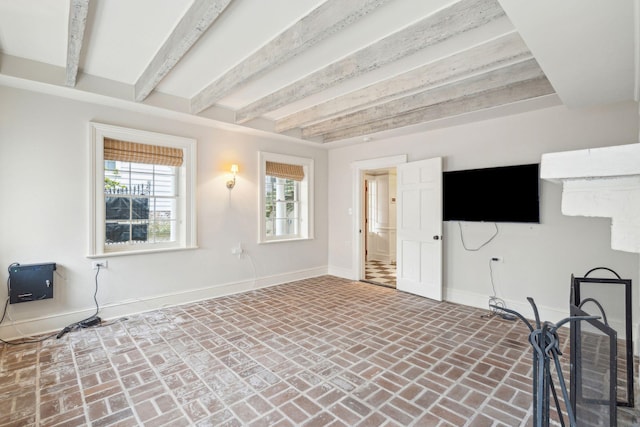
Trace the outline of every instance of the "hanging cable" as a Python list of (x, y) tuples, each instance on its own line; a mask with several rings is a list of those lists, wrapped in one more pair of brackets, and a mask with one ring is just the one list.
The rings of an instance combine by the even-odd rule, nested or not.
[(56, 334), (56, 338), (59, 339), (67, 333), (76, 329), (81, 328), (85, 328), (97, 325), (102, 322), (101, 318), (97, 316), (100, 309), (99, 304), (97, 298), (98, 289), (99, 287), (98, 282), (98, 278), (101, 268), (98, 264), (95, 279), (95, 289), (93, 297), (96, 306), (96, 310), (94, 314), (84, 319), (77, 322), (71, 324), (62, 329), (59, 333)]
[(507, 308), (505, 301), (497, 296), (493, 274), (493, 262), (498, 261), (498, 258), (491, 258), (489, 261), (489, 265), (490, 281), (492, 289), (492, 294), (489, 298), (488, 302), (489, 308), (489, 314), (481, 316), (483, 318), (490, 318), (494, 316), (499, 316), (506, 320), (516, 320), (515, 316), (514, 316), (502, 310)]
[(458, 225), (460, 232), (460, 236), (463, 247), (466, 251), (477, 251), (479, 250), (488, 244), (499, 234), (499, 230), (497, 224), (498, 223), (493, 223), (493, 224), (495, 228), (495, 233), (486, 241), (476, 248), (468, 248), (465, 243), (462, 229), (460, 221), (458, 221)]
[(493, 293), (489, 298), (489, 306), (490, 310), (494, 315), (497, 314), (499, 310), (506, 307), (505, 301), (498, 297), (497, 296), (493, 274), (493, 270), (492, 265), (493, 259), (490, 259), (489, 262), (490, 277), (490, 281), (492, 288)]

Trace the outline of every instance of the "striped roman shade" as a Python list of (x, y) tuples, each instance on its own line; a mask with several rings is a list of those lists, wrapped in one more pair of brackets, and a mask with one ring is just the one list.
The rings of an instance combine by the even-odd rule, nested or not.
[(298, 165), (266, 161), (266, 175), (286, 179), (291, 179), (297, 181), (302, 181), (304, 178), (304, 170), (302, 165)]
[(183, 151), (179, 148), (161, 146), (130, 142), (117, 140), (109, 138), (104, 138), (104, 160), (113, 160), (130, 162), (171, 166), (182, 166), (183, 162)]

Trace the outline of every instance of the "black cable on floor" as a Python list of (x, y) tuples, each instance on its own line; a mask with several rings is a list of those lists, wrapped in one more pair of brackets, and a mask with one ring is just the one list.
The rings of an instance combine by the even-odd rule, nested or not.
[(79, 328), (85, 328), (93, 326), (100, 324), (102, 320), (97, 316), (99, 312), (99, 304), (97, 299), (98, 287), (98, 277), (101, 268), (98, 264), (95, 279), (95, 289), (93, 298), (96, 306), (96, 310), (94, 314), (82, 320), (73, 323), (63, 328), (60, 332), (56, 334), (56, 338), (59, 339), (63, 337), (67, 333)]

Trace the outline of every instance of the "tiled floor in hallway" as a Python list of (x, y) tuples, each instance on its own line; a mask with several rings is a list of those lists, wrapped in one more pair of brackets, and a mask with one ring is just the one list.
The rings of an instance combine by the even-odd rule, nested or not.
[(138, 315), (100, 327), (81, 330), (33, 346), (0, 347), (0, 426), (54, 425), (139, 426), (507, 426), (532, 425), (531, 360), (526, 328), (520, 322), (481, 318), (485, 311), (444, 302), (440, 303), (387, 288), (325, 276)]
[(375, 260), (370, 260), (365, 263), (365, 280), (393, 288), (396, 288), (396, 265)]

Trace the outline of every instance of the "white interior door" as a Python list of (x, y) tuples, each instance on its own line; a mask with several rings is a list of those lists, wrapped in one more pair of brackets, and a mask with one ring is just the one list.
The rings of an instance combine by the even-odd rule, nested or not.
[(439, 157), (431, 159), (403, 164), (397, 167), (398, 202), (397, 208), (397, 289), (436, 300), (442, 300), (442, 159)]

